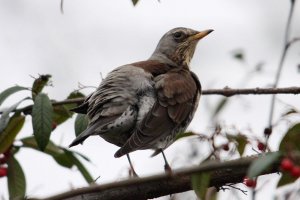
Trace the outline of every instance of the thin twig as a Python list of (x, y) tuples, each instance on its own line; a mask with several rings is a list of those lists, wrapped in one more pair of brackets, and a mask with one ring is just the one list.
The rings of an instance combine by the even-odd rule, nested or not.
[(273, 94), (299, 94), (300, 92), (300, 87), (296, 87), (276, 88), (262, 88), (256, 87), (258, 88), (239, 89), (232, 89), (228, 87), (223, 88), (225, 89), (214, 89), (204, 90), (202, 91), (202, 95), (222, 95), (228, 97), (230, 97), (236, 95), (254, 95)]
[(233, 185), (236, 185), (231, 183), (226, 185), (228, 187), (230, 187), (239, 191), (240, 191), (245, 195), (247, 195), (247, 191), (242, 189), (235, 186)]
[[(277, 88), (281, 74), (283, 66), (284, 61), (286, 57), (287, 52), (289, 48), (293, 43), (297, 41), (297, 40), (298, 39), (289, 41), (290, 32), (292, 19), (294, 9), (295, 1), (297, 0), (289, 0), (291, 1), (291, 5), (287, 21), (284, 38), (284, 47), (281, 56), (280, 60), (276, 74), (274, 83), (273, 87), (276, 88)], [(275, 93), (272, 97), (271, 104), (269, 119), (269, 128), (272, 128), (272, 124), (275, 107), (275, 103), (276, 95)]]
[(61, 0), (60, 4), (60, 8), (61, 14), (64, 14), (64, 0)]

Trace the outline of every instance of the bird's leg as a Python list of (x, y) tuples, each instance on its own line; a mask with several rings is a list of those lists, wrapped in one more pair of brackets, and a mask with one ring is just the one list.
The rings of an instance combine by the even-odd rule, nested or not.
[(161, 148), (161, 152), (163, 156), (165, 164), (164, 169), (165, 167), (165, 172), (167, 173), (171, 173), (172, 171), (172, 170), (168, 162), (164, 153), (162, 149)]
[(132, 163), (130, 158), (129, 154), (126, 154), (128, 161), (130, 165), (131, 171), (133, 175), (133, 177), (138, 177), (137, 173), (135, 171)]

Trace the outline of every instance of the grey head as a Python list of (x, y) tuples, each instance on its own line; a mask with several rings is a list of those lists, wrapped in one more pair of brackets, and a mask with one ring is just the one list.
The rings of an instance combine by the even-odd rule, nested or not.
[(203, 31), (197, 31), (192, 29), (180, 27), (179, 28), (175, 28), (169, 31), (163, 35), (158, 44), (154, 52), (149, 60), (156, 60), (173, 65), (185, 65), (189, 66), (189, 64), (193, 56), (198, 41), (213, 31), (214, 30), (210, 29)]

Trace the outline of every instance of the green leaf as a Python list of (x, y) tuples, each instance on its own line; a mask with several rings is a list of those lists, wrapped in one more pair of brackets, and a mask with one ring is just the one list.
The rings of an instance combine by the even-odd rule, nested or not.
[(18, 86), (15, 86), (11, 87), (5, 90), (1, 93), (0, 94), (0, 105), (2, 105), (2, 104), (5, 100), (6, 98), (15, 93), (22, 90), (27, 90), (29, 89), (24, 87)]
[(88, 183), (93, 183), (94, 181), (94, 180), (90, 174), (84, 166), (80, 161), (81, 160), (77, 159), (73, 152), (69, 151), (70, 150), (65, 149), (65, 152), (66, 154), (72, 161), (77, 167), (78, 169), (81, 173), (87, 182)]
[(68, 97), (66, 98), (69, 99), (83, 98), (86, 96), (84, 94), (78, 91), (73, 91), (75, 92), (70, 93)]
[(192, 175), (191, 182), (192, 180), (192, 187), (199, 199), (205, 199), (206, 192), (208, 187), (209, 187), (210, 179), (211, 176), (210, 173), (200, 173)]
[(26, 182), (24, 173), (18, 161), (12, 156), (10, 156), (8, 160), (8, 172), (7, 176), (9, 196), (9, 199), (14, 199), (12, 200), (21, 199), (25, 199), (26, 187)]
[(281, 155), (281, 153), (280, 152), (276, 152), (274, 153), (269, 153), (264, 155), (260, 157), (251, 164), (248, 170), (247, 177), (252, 178), (259, 176), (262, 172), (268, 169), (274, 162), (278, 161), (278, 160)]
[(83, 114), (77, 114), (75, 121), (75, 133), (76, 137), (79, 136), (80, 132), (81, 133), (87, 128), (88, 122), (87, 116)]
[(243, 155), (247, 142), (247, 138), (246, 137), (242, 135), (238, 135), (235, 139), (236, 140), (238, 144), (237, 148), (240, 155)]
[(65, 105), (57, 105), (53, 107), (53, 122), (54, 122), (58, 125), (64, 122), (70, 118), (72, 117), (73, 113), (74, 112), (69, 111)]
[(72, 151), (73, 153), (79, 156), (85, 160), (89, 162), (91, 162), (91, 160), (86, 156), (78, 152)]
[[(66, 98), (69, 99), (74, 99), (83, 98), (86, 96), (82, 93), (77, 91), (73, 91), (75, 92), (70, 93), (68, 97)], [(68, 110), (69, 110), (77, 106), (79, 104), (75, 103), (71, 103), (73, 104), (69, 104), (65, 105)]]
[(35, 79), (35, 80), (32, 87), (32, 98), (35, 99), (36, 97), (43, 89), (47, 84), (49, 81), (51, 77), (51, 75), (47, 74), (45, 75), (40, 75), (39, 78)]
[(0, 135), (1, 133), (5, 128), (7, 125), (9, 121), (10, 116), (9, 115), (11, 112), (17, 108), (19, 104), (25, 100), (29, 99), (30, 98), (25, 98), (21, 100), (10, 107), (4, 110), (3, 110), (0, 120)]
[(133, 5), (136, 6), (136, 4), (140, 1), (138, 0), (132, 0)]
[(36, 97), (32, 110), (32, 121), (34, 133), (35, 138), (40, 149), (43, 151), (46, 147), (49, 141), (51, 130), (52, 132), (52, 122), (53, 110), (52, 105), (49, 98), (46, 94), (42, 93), (41, 93), (36, 96)]
[[(58, 125), (64, 122), (73, 116), (74, 113), (70, 111), (70, 109), (75, 107), (78, 105), (75, 103), (71, 103), (73, 104), (57, 105), (53, 106), (53, 113), (54, 111), (53, 118), (53, 122), (54, 122)], [(77, 91), (70, 93), (70, 95), (66, 98), (69, 99), (73, 99), (86, 97), (81, 93)]]
[(242, 50), (238, 50), (233, 53), (233, 57), (238, 60), (243, 61), (245, 60), (244, 52)]
[(197, 135), (195, 136), (199, 135), (193, 132), (183, 132), (178, 134), (177, 133), (175, 140), (176, 141), (183, 138), (193, 136)]
[(292, 114), (296, 114), (299, 112), (293, 108), (292, 108), (288, 110), (280, 116), (284, 117), (287, 116), (288, 116)]
[(283, 172), (281, 175), (281, 177), (279, 181), (278, 182), (277, 187), (279, 187), (292, 183), (297, 179), (293, 177), (287, 172)]
[(7, 127), (6, 127), (0, 135), (0, 154), (6, 151), (11, 145), (14, 142), (15, 138), (23, 126), (25, 120), (25, 116), (21, 115), (18, 113), (13, 116), (8, 123)]
[[(56, 145), (51, 141), (49, 139), (49, 142), (44, 151), (42, 151), (42, 152), (47, 154), (53, 157), (54, 160), (60, 165), (64, 167), (71, 168), (73, 165), (72, 161), (69, 158), (65, 153), (63, 149), (63, 148), (60, 147)], [(34, 137), (28, 137), (22, 139), (23, 147), (26, 147), (30, 148), (41, 151), (38, 146)]]
[(212, 118), (216, 117), (220, 112), (223, 108), (224, 110), (224, 108), (228, 101), (228, 98), (225, 97), (221, 99), (214, 110), (212, 114)]
[[(49, 139), (49, 142), (47, 146), (43, 152), (51, 155), (54, 156), (61, 154), (65, 153), (64, 152), (61, 148), (56, 145), (51, 141)], [(32, 136), (30, 137), (28, 137), (21, 139), (22, 144), (23, 142), (23, 147), (26, 147), (31, 148), (37, 150), (41, 150), (38, 147), (37, 143), (34, 137)]]
[(290, 152), (292, 150), (296, 150), (300, 151), (300, 123), (299, 123), (297, 124), (296, 124), (288, 130), (286, 134), (282, 140), (279, 147), (279, 150), (285, 152)]

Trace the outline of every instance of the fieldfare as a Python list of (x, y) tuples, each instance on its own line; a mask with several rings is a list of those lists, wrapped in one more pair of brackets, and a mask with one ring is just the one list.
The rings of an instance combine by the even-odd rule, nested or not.
[(198, 41), (214, 30), (206, 30), (201, 32), (186, 28), (176, 28), (167, 32), (160, 40), (154, 52), (148, 60), (133, 63), (121, 66), (111, 71), (96, 90), (96, 91), (89, 95), (81, 105), (73, 110), (74, 112), (87, 114), (89, 121), (87, 129), (78, 136), (70, 145), (70, 147), (81, 143), (88, 137), (92, 135), (98, 135), (108, 142), (121, 147), (114, 155), (117, 158), (126, 154), (134, 174), (135, 173), (130, 160), (129, 153), (138, 150), (149, 149), (153, 149), (163, 154), (165, 162), (165, 168), (170, 168), (162, 151), (173, 143), (176, 135), (184, 131), (191, 121), (197, 108), (201, 91), (201, 86), (196, 74), (190, 71), (189, 65), (194, 53)]

